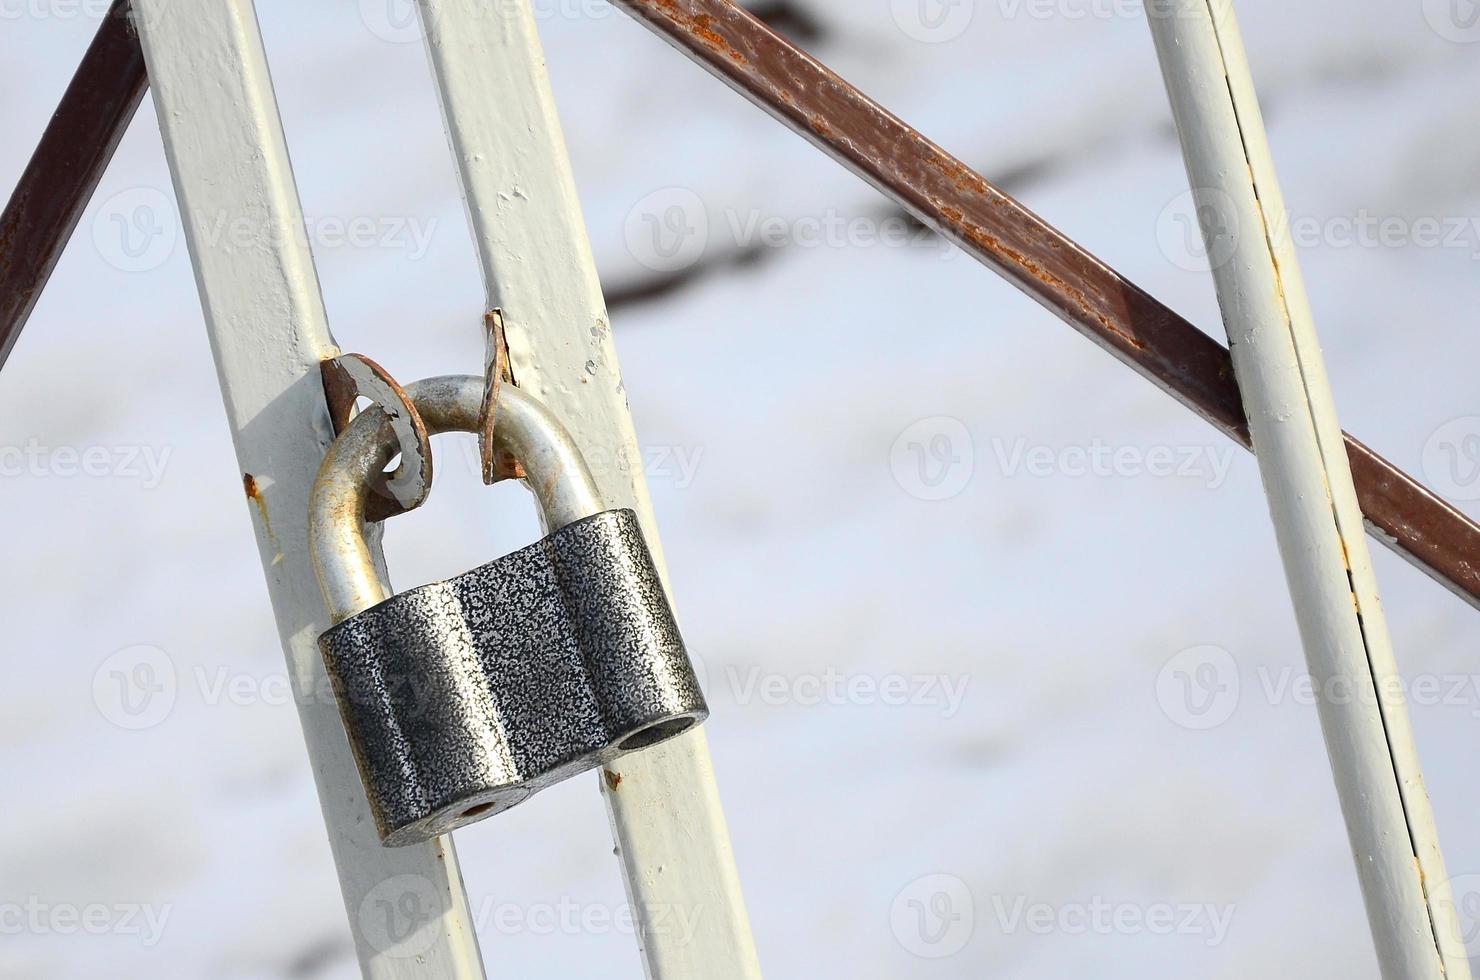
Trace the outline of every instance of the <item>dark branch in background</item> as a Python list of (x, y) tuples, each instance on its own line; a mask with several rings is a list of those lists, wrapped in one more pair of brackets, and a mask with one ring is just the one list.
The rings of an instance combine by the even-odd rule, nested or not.
[(603, 287), (609, 312), (625, 311), (665, 299), (724, 272), (745, 270), (759, 266), (780, 252), (777, 248), (755, 244), (723, 254), (706, 256), (687, 268), (669, 273), (656, 275), (632, 282)]
[[(607, 307), (610, 312), (623, 312), (663, 300), (724, 273), (757, 267), (774, 257), (780, 249), (757, 244), (742, 247), (723, 253), (708, 252), (692, 265), (682, 270), (604, 285)], [(751, 0), (744, 5), (750, 14), (796, 44), (811, 47), (824, 43), (833, 34), (805, 5), (795, 0)], [(914, 224), (916, 220), (908, 216), (907, 223)]]
[(284, 976), (290, 980), (310, 980), (325, 973), (342, 961), (353, 961), (355, 953), (353, 947), (338, 935), (321, 937), (295, 952), (284, 968)]

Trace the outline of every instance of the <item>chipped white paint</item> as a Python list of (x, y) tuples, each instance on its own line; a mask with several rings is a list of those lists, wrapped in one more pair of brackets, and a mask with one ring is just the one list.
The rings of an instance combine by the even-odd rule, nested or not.
[[(248, 475), (251, 512), (363, 975), (380, 980), (480, 980), (484, 974), (450, 838), (401, 850), (381, 848), (336, 706), (317, 692), (328, 690), (315, 640), (330, 623), (310, 563), (307, 532), (309, 490), (331, 435), (317, 364), (335, 353), (306, 237), (274, 232), (304, 227), (252, 0), (134, 0), (135, 15), (240, 466)], [(198, 233), (223, 216), (247, 221), (269, 233), (252, 237), (258, 245), (243, 249)]]
[[(422, 20), (488, 294), (488, 305), (503, 309), (514, 375), (521, 388), (536, 395), (564, 421), (584, 451), (606, 505), (636, 509), (665, 577), (640, 456), (609, 331), (607, 317), (529, 0), (421, 0)], [(603, 786), (649, 977), (679, 980), (758, 977), (760, 973), (704, 732), (700, 729), (625, 759)], [(676, 943), (657, 917), (675, 908), (689, 910), (698, 928), (689, 942)], [(469, 310), (468, 329), (478, 329), (482, 311)]]
[(1468, 980), (1469, 972), (1386, 626), (1338, 420), (1231, 0), (1152, 0), (1147, 11), (1181, 142), (1300, 631), (1316, 690), (1353, 692), (1352, 697), (1320, 699), (1321, 722), (1383, 976), (1390, 980), (1443, 977)]

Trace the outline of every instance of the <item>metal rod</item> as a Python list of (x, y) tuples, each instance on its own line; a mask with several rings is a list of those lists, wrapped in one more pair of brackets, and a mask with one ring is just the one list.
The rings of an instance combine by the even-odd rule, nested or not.
[[(382, 848), (335, 700), (322, 695), (330, 689), (316, 639), (331, 623), (312, 568), (307, 527), (311, 486), (333, 434), (319, 363), (339, 353), (329, 329), (252, 0), (134, 0), (167, 160), (171, 170), (252, 521), (361, 970), (369, 980), (482, 980), (484, 975), (472, 918), (450, 837), (401, 848)], [(204, 232), (218, 220), (248, 223), (259, 246), (241, 249)], [(377, 538), (372, 554), (381, 568)]]
[[(866, 180), (1247, 449), (1252, 448), (1228, 350), (1018, 203), (729, 0), (612, 0), (707, 69)], [(1357, 492), (1370, 534), (1468, 602), (1480, 609), (1480, 525), (1349, 434), (1344, 437)], [(128, 123), (127, 113), (79, 144), (103, 148), (104, 162)], [(0, 227), (0, 264), (15, 261), (6, 242), (22, 239), (7, 223)], [(8, 316), (0, 318), (0, 363), (18, 328)], [(26, 311), (46, 278), (42, 274), (24, 301)], [(76, 210), (85, 205), (90, 184), (76, 196)], [(122, 98), (129, 83), (122, 79), (111, 97)]]
[(1317, 705), (1382, 974), (1388, 980), (1469, 980), (1468, 964), (1448, 893), (1446, 874), (1369, 554), (1350, 468), (1296, 252), (1288, 235), (1285, 209), (1231, 0), (1154, 0), (1146, 8), (1198, 212), (1215, 218), (1201, 222), (1212, 271), (1309, 669), (1320, 693)]
[[(635, 510), (660, 572), (667, 579), (657, 529), (596, 269), (545, 64), (532, 0), (419, 0), (426, 43), (487, 293), (487, 310), (500, 310), (513, 378), (562, 420), (581, 449), (606, 507)], [(758, 978), (761, 974), (705, 732), (697, 728), (620, 762), (595, 779), (606, 803), (646, 973), (650, 978)], [(678, 908), (698, 912), (694, 934), (680, 941), (662, 917)]]
[[(703, 67), (807, 139), (1246, 448), (1251, 447), (1244, 410), (1227, 349), (1129, 281), (730, 0), (612, 0)], [(1351, 436), (1345, 438), (1361, 507), (1373, 535), (1476, 607), (1480, 607), (1480, 526)]]
[(4, 366), (30, 314), (142, 98), (147, 82), (143, 56), (128, 16), (128, 0), (114, 0), (79, 65), (0, 217), (0, 369)]

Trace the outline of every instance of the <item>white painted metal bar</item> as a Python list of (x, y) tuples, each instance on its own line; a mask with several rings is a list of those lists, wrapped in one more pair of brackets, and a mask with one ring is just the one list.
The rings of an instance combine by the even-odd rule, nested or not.
[(1176, 121), (1253, 438), (1308, 664), (1318, 692), (1321, 721), (1383, 977), (1469, 979), (1468, 968), (1371, 562), (1340, 428), (1297, 258), (1231, 0), (1151, 0), (1146, 9)]
[[(624, 395), (605, 308), (529, 0), (420, 0), (423, 27), (486, 285), (489, 307), (502, 309), (516, 383), (555, 412), (581, 446), (606, 506), (635, 508), (666, 578), (639, 450)], [(699, 730), (620, 760), (620, 779), (598, 780), (606, 800), (649, 978), (758, 978), (760, 972), (704, 732)], [(660, 923), (675, 907), (689, 911), (699, 926), (690, 942), (679, 944)]]
[[(329, 333), (252, 0), (133, 0), (150, 80), (256, 534), (362, 971), (374, 980), (480, 980), (484, 975), (451, 839), (396, 850), (381, 847), (316, 646), (316, 636), (330, 625), (308, 552), (307, 519), (310, 488), (332, 434), (319, 375), (319, 361), (339, 353)], [(249, 247), (201, 232), (242, 222), (257, 232)]]

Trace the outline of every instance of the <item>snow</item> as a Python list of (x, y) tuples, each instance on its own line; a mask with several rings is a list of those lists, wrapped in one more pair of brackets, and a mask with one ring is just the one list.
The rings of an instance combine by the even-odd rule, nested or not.
[[(659, 301), (616, 308), (612, 319), (688, 644), (703, 664), (714, 714), (707, 726), (764, 967), (774, 977), (1375, 976), (1377, 972), (1313, 709), (1295, 682), (1303, 662), (1253, 460), (981, 267), (936, 243), (758, 245), (763, 261), (734, 263), (751, 224), (787, 230), (893, 213), (878, 195), (597, 0), (540, 0), (545, 44), (598, 263), (612, 292), (653, 280), (640, 202), (698, 199), (709, 225), (702, 276)], [(114, 224), (140, 201), (173, 202), (152, 109), (146, 100), (3, 375), (0, 447), (34, 448), (42, 473), (5, 471), (0, 502), (11, 538), (0, 735), (5, 833), (0, 843), (0, 977), (342, 978), (357, 974), (226, 430), (183, 239), (130, 272)], [(1345, 427), (1412, 473), (1473, 488), (1435, 463), (1434, 433), (1476, 414), (1477, 301), (1480, 46), (1442, 37), (1431, 3), (1244, 0), (1239, 10), (1287, 201), (1320, 234), (1301, 254)], [(1162, 251), (1185, 180), (1148, 34), (1136, 7), (1107, 0), (975, 0), (960, 36), (930, 44), (909, 35), (909, 2), (807, 0), (824, 33), (812, 51), (987, 176), (1014, 174), (1013, 194), (1207, 331), (1222, 335), (1209, 277)], [(313, 6), (263, 0), (258, 4), (332, 323), (345, 348), (368, 352), (402, 379), (480, 368), (482, 294), (423, 51), (387, 39), (376, 3)], [(639, 974), (595, 777), (565, 784), (456, 838), (491, 975), (567, 977)], [(1475, 611), (1373, 544), (1403, 672), (1441, 685), (1410, 704), (1451, 874), (1480, 873), (1471, 745), (1480, 708)], [(479, 488), (471, 465), (450, 464), (430, 504), (389, 530), (390, 566), (402, 586), (460, 571), (529, 540), (536, 522), (521, 490)], [(97, 21), (92, 6), (26, 0), (0, 34), (1, 178), (13, 182)], [(179, 687), (168, 715), (140, 731), (116, 725), (94, 683), (137, 644), (163, 650)], [(1203, 731), (1166, 687), (1172, 657), (1207, 644), (1229, 652), (1241, 686), (1227, 721)], [(1363, 214), (1456, 228), (1454, 246), (1342, 244), (1340, 229)], [(925, 501), (905, 431), (975, 462), (958, 495)], [(1196, 460), (1186, 475), (1072, 474), (1096, 446)], [(366, 248), (334, 242), (334, 218), (416, 223)], [(938, 944), (924, 943), (909, 903), (960, 889)], [(57, 447), (104, 447), (110, 476), (66, 475)], [(99, 935), (66, 926), (65, 910), (102, 906)], [(438, 438), (451, 459), (469, 460), (467, 443)]]

